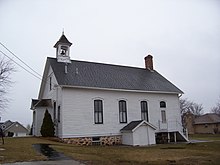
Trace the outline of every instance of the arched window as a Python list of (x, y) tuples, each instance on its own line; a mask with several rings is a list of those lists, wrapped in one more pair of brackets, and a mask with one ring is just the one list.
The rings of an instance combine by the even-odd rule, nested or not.
[(149, 121), (148, 116), (148, 106), (147, 101), (141, 101), (141, 118), (142, 120), (146, 120), (148, 122)]
[(161, 111), (161, 117), (162, 123), (166, 123), (167, 121), (166, 116), (166, 112), (164, 108), (167, 108), (166, 107), (166, 102), (164, 101), (160, 101), (160, 108), (163, 108)]
[(103, 124), (103, 104), (102, 100), (94, 100), (94, 120), (95, 124)]
[(166, 102), (164, 101), (160, 101), (160, 108), (166, 108)]
[(122, 100), (120, 100), (119, 103), (119, 122), (122, 123), (127, 123), (127, 112), (126, 101)]

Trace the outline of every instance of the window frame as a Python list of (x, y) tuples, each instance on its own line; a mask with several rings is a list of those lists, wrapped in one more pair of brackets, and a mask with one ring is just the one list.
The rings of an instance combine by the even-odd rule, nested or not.
[(161, 121), (162, 123), (166, 123), (167, 122), (166, 115), (166, 110), (161, 110)]
[(95, 99), (94, 102), (94, 124), (103, 124), (103, 100), (99, 99)]
[(166, 107), (166, 102), (164, 101), (160, 101), (160, 108), (166, 108), (167, 106)]
[(124, 100), (119, 100), (118, 105), (119, 103), (119, 122), (122, 123), (127, 123), (127, 102)]
[(140, 102), (141, 110), (141, 120), (147, 120), (145, 121), (149, 122), (148, 106), (148, 102), (143, 100), (143, 101)]

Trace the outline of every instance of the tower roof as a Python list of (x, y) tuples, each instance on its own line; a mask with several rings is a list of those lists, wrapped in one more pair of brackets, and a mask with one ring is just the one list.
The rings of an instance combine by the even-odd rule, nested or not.
[(64, 34), (65, 33), (63, 33), (59, 40), (58, 40), (54, 46), (55, 48), (59, 45), (57, 44), (63, 44), (61, 43), (66, 44), (70, 46), (72, 45), (72, 43), (68, 41), (68, 40)]

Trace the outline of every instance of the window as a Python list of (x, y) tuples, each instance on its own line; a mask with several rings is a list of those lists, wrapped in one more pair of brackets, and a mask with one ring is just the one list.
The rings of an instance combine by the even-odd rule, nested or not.
[(49, 80), (49, 89), (52, 90), (52, 77), (50, 77)]
[(95, 124), (103, 124), (103, 104), (102, 100), (94, 100), (94, 120)]
[(92, 137), (92, 145), (100, 145), (100, 137)]
[(166, 112), (167, 111), (163, 110), (161, 112), (162, 123), (166, 123)]
[(55, 122), (56, 116), (56, 102), (54, 102), (53, 105), (53, 109), (54, 113), (53, 111), (53, 118)]
[(165, 101), (161, 101), (160, 104), (160, 108), (166, 108), (166, 102)]
[(146, 120), (148, 122), (149, 121), (148, 116), (148, 106), (147, 101), (141, 101), (141, 118), (142, 120)]
[(120, 100), (119, 103), (119, 122), (122, 123), (127, 123), (127, 112), (126, 101), (122, 100)]
[(0, 127), (3, 129), (7, 128), (6, 127), (4, 124)]
[(61, 115), (60, 114), (60, 106), (58, 106), (58, 122), (60, 122)]

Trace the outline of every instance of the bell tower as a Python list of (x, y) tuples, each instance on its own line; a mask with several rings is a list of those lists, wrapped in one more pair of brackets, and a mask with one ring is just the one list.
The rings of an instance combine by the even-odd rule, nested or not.
[(63, 32), (61, 37), (60, 38), (56, 43), (54, 46), (55, 49), (56, 47), (56, 54), (57, 62), (70, 63), (71, 63), (70, 56), (70, 47), (72, 44), (72, 43), (68, 41), (68, 40), (64, 34), (64, 32)]

